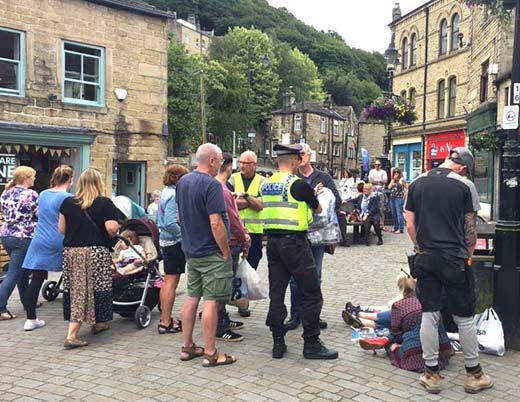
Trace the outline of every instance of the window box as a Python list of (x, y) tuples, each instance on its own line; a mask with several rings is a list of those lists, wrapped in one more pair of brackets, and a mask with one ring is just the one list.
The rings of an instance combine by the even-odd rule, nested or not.
[(105, 106), (105, 50), (104, 48), (67, 41), (62, 41), (62, 102), (93, 106)]

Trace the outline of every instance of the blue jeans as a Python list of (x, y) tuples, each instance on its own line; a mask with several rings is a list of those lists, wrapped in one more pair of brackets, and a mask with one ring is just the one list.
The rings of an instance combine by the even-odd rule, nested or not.
[[(221, 300), (218, 305), (218, 312), (217, 327), (216, 334), (220, 335), (226, 332), (229, 328), (229, 318), (228, 314), (226, 310), (226, 306), (227, 300)], [(241, 246), (232, 246), (230, 247), (232, 262), (233, 272), (233, 276), (235, 277), (239, 263), (240, 257)]]
[(391, 310), (385, 310), (387, 311), (382, 311), (378, 313), (377, 314), (377, 318), (375, 322), (376, 326), (376, 329), (382, 329), (386, 328), (390, 329), (391, 325)]
[(404, 198), (391, 198), (390, 201), (391, 209), (394, 222), (394, 231), (398, 231), (403, 232), (404, 230), (404, 219), (403, 212)]
[(28, 284), (28, 279), (30, 271), (22, 268), (22, 266), (26, 253), (32, 239), (7, 236), (9, 237), (2, 237), (1, 240), (3, 246), (6, 250), (10, 258), (9, 266), (7, 274), (0, 287), (0, 313), (7, 311), (7, 303), (15, 286), (17, 286), (22, 304), (25, 304), (25, 295)]
[[(291, 295), (291, 318), (293, 321), (300, 322), (301, 311), (302, 307), (302, 293), (293, 277), (291, 279), (290, 283)], [(312, 246), (311, 249), (315, 264), (318, 281), (321, 287), (321, 282), (322, 266), (324, 254), (325, 246), (321, 245), (322, 246)]]

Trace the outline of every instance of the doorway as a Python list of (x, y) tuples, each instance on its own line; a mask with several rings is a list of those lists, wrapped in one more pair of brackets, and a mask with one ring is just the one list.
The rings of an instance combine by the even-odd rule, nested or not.
[(112, 192), (113, 196), (124, 195), (128, 197), (141, 206), (145, 206), (145, 176), (146, 166), (145, 162), (122, 162), (114, 161), (112, 179)]

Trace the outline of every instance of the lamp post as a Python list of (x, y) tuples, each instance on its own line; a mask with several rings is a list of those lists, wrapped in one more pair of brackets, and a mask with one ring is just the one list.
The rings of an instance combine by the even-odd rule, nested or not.
[[(392, 30), (391, 40), (389, 46), (384, 53), (384, 57), (386, 61), (386, 67), (388, 74), (389, 83), (388, 88), (391, 97), (393, 95), (393, 77), (396, 65), (400, 62), (398, 59), (399, 55), (398, 51), (395, 46), (395, 32)], [(388, 156), (388, 160), (391, 160), (390, 154), (391, 148), (391, 122), (388, 122), (387, 131), (387, 143), (385, 147), (384, 151)]]
[[(501, 162), (499, 202), (499, 219), (496, 226), (495, 239), (495, 262), (496, 280), (494, 292), (494, 302), (503, 324), (506, 346), (519, 350), (520, 346), (520, 210), (520, 187), (518, 182), (520, 178), (520, 144), (518, 134), (518, 129), (507, 130), (507, 136), (501, 152)], [(519, 102), (514, 99), (514, 87), (520, 84), (520, 0), (504, 0), (504, 7), (509, 8), (515, 8), (515, 21), (511, 81), (512, 81), (510, 98), (514, 104)]]
[[(252, 52), (251, 33), (248, 38), (247, 59), (247, 83), (246, 106), (246, 133), (249, 137), (250, 129), (250, 115), (251, 81), (251, 60), (252, 56), (251, 54)], [(267, 65), (270, 63), (270, 59), (266, 53), (260, 61), (263, 65)], [(249, 138), (249, 141), (252, 142), (252, 138)]]

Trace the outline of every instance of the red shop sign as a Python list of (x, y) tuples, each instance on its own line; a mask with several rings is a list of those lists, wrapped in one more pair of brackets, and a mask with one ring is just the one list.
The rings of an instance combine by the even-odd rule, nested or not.
[(427, 138), (427, 159), (434, 160), (444, 159), (448, 156), (451, 149), (461, 146), (465, 146), (465, 136), (464, 131), (453, 131), (444, 133), (428, 135)]

